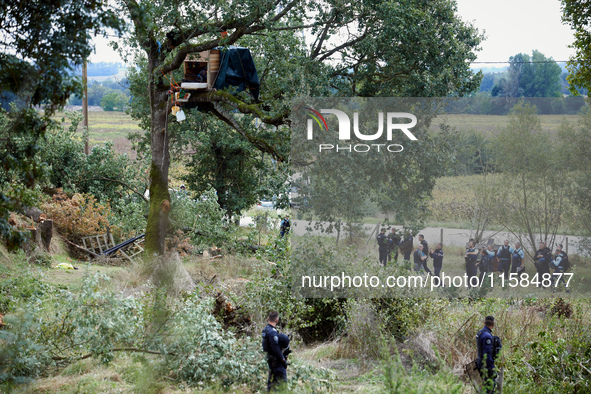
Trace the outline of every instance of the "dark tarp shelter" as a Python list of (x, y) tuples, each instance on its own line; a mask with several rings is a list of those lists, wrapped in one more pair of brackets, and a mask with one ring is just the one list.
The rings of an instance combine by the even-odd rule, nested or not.
[(248, 48), (234, 47), (230, 47), (224, 48), (220, 47), (221, 55), (219, 72), (216, 79), (214, 89), (223, 89), (231, 86), (236, 87), (238, 92), (248, 89), (251, 95), (258, 100), (259, 94), (260, 83), (252, 56)]

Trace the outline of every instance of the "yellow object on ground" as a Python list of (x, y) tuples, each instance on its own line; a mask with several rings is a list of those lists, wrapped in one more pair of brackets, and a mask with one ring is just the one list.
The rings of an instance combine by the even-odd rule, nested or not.
[(56, 268), (67, 269), (74, 269), (73, 265), (66, 263), (61, 263), (57, 265)]

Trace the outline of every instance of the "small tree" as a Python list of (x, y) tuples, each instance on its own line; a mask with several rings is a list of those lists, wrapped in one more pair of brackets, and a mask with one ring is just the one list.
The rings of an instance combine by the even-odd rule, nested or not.
[[(575, 216), (575, 221), (580, 230), (584, 231), (585, 235), (591, 236), (591, 158), (588, 153), (588, 148), (591, 143), (591, 110), (587, 106), (579, 117), (578, 124), (575, 125), (567, 123), (563, 124), (559, 133), (561, 144), (561, 150), (565, 155), (563, 166), (571, 170), (570, 176), (573, 182), (571, 192), (571, 197), (574, 204), (578, 209)], [(582, 246), (590, 249), (591, 243), (586, 241)]]
[(122, 92), (114, 90), (104, 95), (99, 105), (106, 111), (123, 111), (130, 99)]
[(497, 190), (499, 201), (506, 201), (499, 211), (499, 220), (524, 246), (529, 245), (532, 251), (536, 251), (538, 242), (543, 241), (550, 246), (554, 243), (557, 231), (563, 223), (563, 218), (566, 205), (567, 175), (566, 167), (561, 158), (561, 151), (550, 133), (542, 131), (536, 107), (521, 102), (511, 109), (509, 126), (500, 132), (496, 143), (497, 151), (497, 166), (502, 171), (501, 182)]

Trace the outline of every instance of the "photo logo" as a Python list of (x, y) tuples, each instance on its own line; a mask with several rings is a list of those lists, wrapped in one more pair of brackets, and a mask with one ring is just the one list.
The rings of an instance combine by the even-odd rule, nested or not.
[[(304, 107), (312, 118), (307, 120), (307, 139), (312, 141), (313, 137), (314, 120), (319, 126), (321, 130), (324, 127), (328, 132), (328, 126), (326, 121), (322, 114), (331, 114), (336, 116), (338, 121), (338, 128), (339, 140), (351, 140), (351, 122), (349, 117), (344, 111), (333, 109), (321, 109), (320, 112), (308, 107)], [(392, 141), (394, 130), (400, 130), (411, 140), (418, 140), (409, 129), (417, 125), (417, 119), (415, 115), (409, 113), (397, 112), (388, 112), (386, 115), (386, 134), (387, 140)], [(353, 112), (353, 131), (356, 138), (363, 141), (373, 141), (382, 137), (384, 130), (384, 113), (379, 111), (378, 118), (378, 129), (376, 133), (372, 134), (363, 134), (359, 129), (359, 112)], [(399, 119), (410, 119), (410, 122), (404, 123), (399, 123)]]
[[(328, 127), (326, 121), (322, 115), (317, 111), (313, 109), (308, 107), (304, 107), (306, 110), (311, 112), (310, 115), (317, 123), (322, 130), (322, 125), (325, 125), (324, 126), (327, 132), (328, 131)], [(308, 119), (308, 139), (312, 139), (312, 119)]]

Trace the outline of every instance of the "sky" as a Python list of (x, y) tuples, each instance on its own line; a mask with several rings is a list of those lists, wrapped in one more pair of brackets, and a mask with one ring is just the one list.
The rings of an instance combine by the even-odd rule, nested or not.
[(575, 51), (568, 47), (574, 40), (574, 35), (570, 27), (561, 23), (561, 2), (557, 0), (457, 0), (458, 13), (463, 20), (472, 22), (480, 31), (484, 30), (487, 39), (481, 44), (482, 50), (477, 53), (479, 62), (490, 61), (508, 61), (509, 57), (519, 53), (526, 53), (531, 55), (532, 50), (537, 49), (547, 57), (551, 57), (556, 61), (566, 61)]
[[(485, 33), (487, 39), (481, 44), (482, 50), (477, 55), (477, 62), (486, 62), (507, 61), (509, 57), (519, 53), (531, 54), (532, 50), (536, 49), (557, 61), (566, 61), (574, 51), (568, 47), (574, 40), (573, 34), (569, 27), (561, 23), (561, 4), (559, 0), (457, 0), (458, 15), (465, 21), (472, 22), (480, 31)], [(97, 51), (89, 58), (93, 62), (122, 62), (121, 58), (108, 46), (108, 42), (114, 38), (107, 38), (97, 37), (94, 41)], [(473, 67), (503, 67), (503, 64), (473, 64)]]

